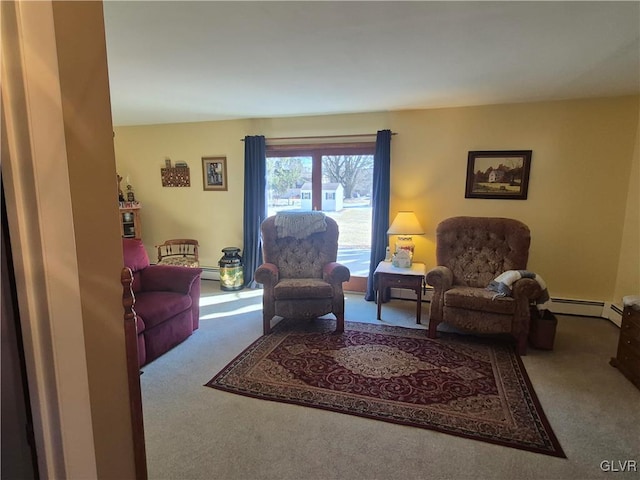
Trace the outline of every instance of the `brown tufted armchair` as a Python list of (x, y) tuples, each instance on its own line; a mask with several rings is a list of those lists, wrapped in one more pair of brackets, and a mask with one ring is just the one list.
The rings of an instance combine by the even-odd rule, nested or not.
[(315, 318), (332, 312), (337, 320), (336, 333), (344, 332), (344, 296), (342, 283), (349, 280), (350, 274), (348, 268), (336, 262), (339, 232), (337, 222), (325, 216), (326, 230), (312, 233), (302, 238), (279, 235), (275, 215), (264, 220), (261, 226), (262, 240), (263, 264), (255, 271), (255, 280), (264, 285), (263, 300), (263, 330), (265, 335), (271, 332), (271, 320), (276, 315), (286, 318), (303, 319)]
[(486, 288), (492, 280), (507, 270), (526, 270), (530, 241), (530, 232), (528, 227), (520, 221), (504, 218), (470, 217), (456, 217), (443, 220), (436, 229), (436, 257), (438, 266), (427, 273), (426, 281), (435, 288), (430, 306), (429, 337), (436, 338), (437, 325), (443, 322), (464, 330), (480, 333), (508, 333), (516, 339), (518, 354), (526, 354), (530, 317), (530, 303), (542, 294), (542, 289), (536, 280), (529, 278), (518, 279), (512, 286), (512, 297), (500, 297)]

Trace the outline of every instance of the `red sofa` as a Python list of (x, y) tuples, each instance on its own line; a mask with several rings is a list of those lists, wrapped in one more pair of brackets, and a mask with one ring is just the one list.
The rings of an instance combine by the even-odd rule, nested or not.
[(135, 301), (134, 308), (137, 316), (138, 352), (139, 366), (144, 365), (154, 360), (186, 339), (199, 327), (199, 306), (201, 269), (166, 265), (150, 265), (147, 253), (141, 240), (130, 238), (123, 238), (123, 247), (124, 265), (131, 269), (133, 276), (132, 289)]

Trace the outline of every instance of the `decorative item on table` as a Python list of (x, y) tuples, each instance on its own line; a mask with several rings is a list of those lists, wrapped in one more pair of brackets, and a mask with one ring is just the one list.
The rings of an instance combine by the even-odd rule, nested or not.
[(410, 259), (408, 267), (410, 267), (415, 247), (412, 237), (414, 235), (422, 235), (425, 233), (414, 212), (410, 211), (400, 211), (397, 214), (387, 232), (390, 235), (397, 235), (394, 251), (396, 255), (399, 251), (405, 250), (409, 252), (409, 257)]
[(165, 168), (170, 168), (172, 167), (171, 160), (169, 157), (166, 157), (165, 160)]
[(240, 255), (240, 248), (236, 247), (226, 247), (222, 249), (224, 255), (219, 261), (221, 290), (230, 291), (239, 290), (243, 288), (244, 283), (242, 258)]
[(400, 268), (410, 268), (412, 264), (412, 256), (411, 252), (407, 249), (400, 249), (393, 255), (392, 260), (392, 266)]

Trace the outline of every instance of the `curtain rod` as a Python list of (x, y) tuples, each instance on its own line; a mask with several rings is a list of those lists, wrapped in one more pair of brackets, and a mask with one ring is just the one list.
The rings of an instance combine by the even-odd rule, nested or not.
[[(337, 135), (315, 136), (287, 137), (283, 137), (265, 138), (265, 141), (294, 140), (319, 139), (345, 138), (370, 137), (374, 137), (378, 134), (374, 133), (369, 134), (364, 134), (342, 135)], [(391, 135), (395, 135), (398, 133), (392, 132)], [(244, 138), (240, 140), (243, 142), (246, 140)]]

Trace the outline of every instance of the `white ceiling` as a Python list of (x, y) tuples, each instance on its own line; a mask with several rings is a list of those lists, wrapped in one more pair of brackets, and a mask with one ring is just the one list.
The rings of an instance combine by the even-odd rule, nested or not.
[(640, 2), (470, 2), (322, 1), (318, 2), (118, 1), (105, 0), (104, 7), (112, 107), (115, 126), (247, 118), (346, 113), (520, 102), (632, 94), (640, 92)]

